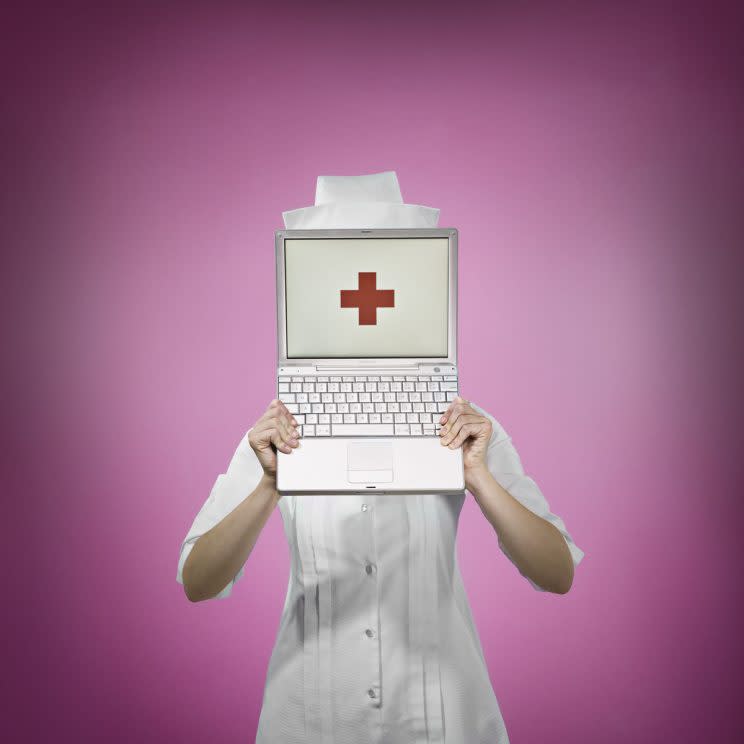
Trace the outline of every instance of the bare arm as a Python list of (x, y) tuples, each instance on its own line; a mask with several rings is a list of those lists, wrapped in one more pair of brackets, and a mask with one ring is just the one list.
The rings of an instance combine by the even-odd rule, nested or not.
[(297, 422), (282, 402), (275, 398), (249, 433), (249, 442), (260, 462), (264, 472), (256, 488), (238, 506), (211, 529), (198, 538), (184, 564), (182, 574), (185, 593), (190, 601), (195, 602), (212, 598), (224, 589), (245, 563), (270, 515), (278, 503), (280, 496), (276, 489), (277, 448), (288, 454), (298, 445)]
[(264, 474), (253, 492), (249, 495), (228, 515), (196, 541), (183, 567), (183, 580), (185, 593), (190, 601), (195, 602), (214, 597), (232, 580), (246, 561), (256, 543), (258, 537), (279, 499), (274, 478)]
[(466, 488), (473, 494), (483, 513), (495, 530), (502, 545), (520, 572), (546, 591), (563, 594), (569, 591), (573, 583), (574, 565), (570, 551), (560, 531), (553, 525), (528, 509), (499, 484), (488, 469), (486, 462), (487, 447), (492, 433), (492, 425), (489, 419), (476, 412), (464, 398), (458, 396), (452, 402), (441, 418), (442, 427), (440, 433), (442, 445), (452, 448), (462, 446)]
[(556, 527), (532, 512), (524, 506), (499, 484), (487, 468), (483, 467), (467, 473), (466, 486), (478, 503), (484, 515), (492, 525), (504, 547), (521, 573), (546, 590), (554, 593), (565, 594), (570, 590), (573, 581), (574, 565), (569, 549), (563, 537)]

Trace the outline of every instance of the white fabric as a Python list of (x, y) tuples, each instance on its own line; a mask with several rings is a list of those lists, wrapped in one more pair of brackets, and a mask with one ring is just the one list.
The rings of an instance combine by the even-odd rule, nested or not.
[(437, 227), (440, 210), (426, 206), (380, 202), (346, 202), (306, 207), (282, 213), (286, 229), (332, 229), (393, 228), (430, 228)]
[[(367, 494), (359, 496), (283, 496), (278, 504), (291, 554), (290, 574), (281, 621), (268, 668), (256, 744), (342, 744), (444, 742), (476, 744), (505, 744), (509, 739), (490, 679), (457, 562), (455, 541), (464, 495), (422, 495), (396, 496)], [(263, 471), (245, 435), (241, 440), (225, 474), (220, 475), (181, 546), (177, 580), (182, 583), (182, 567), (196, 540), (235, 508), (257, 486)], [(583, 556), (558, 516), (554, 515), (535, 481), (525, 474), (511, 438), (495, 418), (474, 403), (472, 407), (492, 419), (493, 432), (487, 455), (487, 466), (498, 482), (525, 506), (558, 527), (577, 566)], [(226, 598), (243, 572), (243, 568), (217, 597)]]
[(355, 176), (319, 176), (317, 180), (315, 205), (282, 212), (286, 229), (351, 229), (374, 228), (437, 228), (440, 210), (427, 206), (403, 203), (397, 176), (394, 170), (380, 173)]
[[(278, 503), (291, 556), (289, 579), (282, 616), (268, 668), (256, 740), (257, 744), (368, 744), (383, 742), (387, 744), (505, 744), (509, 740), (491, 682), (457, 562), (455, 537), (465, 495), (366, 495), (283, 496)], [(183, 583), (183, 565), (195, 542), (254, 491), (263, 469), (244, 435), (225, 473), (220, 475), (181, 545), (176, 581)], [(535, 481), (526, 475), (510, 436), (493, 416), (474, 403), (473, 407), (491, 420), (494, 428), (487, 452), (487, 466), (497, 481), (527, 508), (555, 525), (564, 537), (576, 566), (585, 555), (574, 543), (562, 520), (553, 513)], [(216, 597), (227, 598), (244, 572), (244, 567)], [(496, 559), (492, 554), (483, 556), (484, 562)]]
[(403, 203), (397, 175), (394, 171), (388, 171), (373, 174), (350, 176), (321, 176), (317, 177), (315, 205), (337, 202), (377, 201), (396, 203)]

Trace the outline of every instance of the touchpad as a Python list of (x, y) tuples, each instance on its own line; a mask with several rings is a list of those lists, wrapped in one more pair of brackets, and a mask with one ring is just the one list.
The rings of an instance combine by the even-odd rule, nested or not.
[(392, 442), (386, 441), (366, 442), (358, 441), (353, 441), (348, 443), (347, 456), (347, 475), (349, 482), (355, 483), (366, 482), (392, 482), (393, 476)]

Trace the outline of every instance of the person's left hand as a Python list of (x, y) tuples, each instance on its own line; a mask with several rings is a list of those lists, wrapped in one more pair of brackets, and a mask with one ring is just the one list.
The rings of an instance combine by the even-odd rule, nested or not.
[(441, 444), (453, 449), (462, 445), (464, 466), (466, 470), (482, 467), (486, 467), (486, 454), (492, 431), (492, 423), (490, 419), (476, 412), (465, 398), (457, 396), (452, 401), (440, 419), (442, 426), (440, 430)]

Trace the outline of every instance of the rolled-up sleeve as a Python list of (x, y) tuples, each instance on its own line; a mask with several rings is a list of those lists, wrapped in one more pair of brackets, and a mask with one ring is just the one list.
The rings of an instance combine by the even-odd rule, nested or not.
[[(471, 406), (477, 411), (491, 420), (493, 429), (486, 456), (487, 467), (498, 483), (528, 509), (555, 526), (563, 537), (569, 549), (575, 568), (580, 563), (585, 553), (575, 544), (562, 519), (551, 511), (548, 502), (535, 481), (525, 473), (518, 453), (511, 438), (501, 424), (489, 413), (471, 401)], [(510, 561), (514, 561), (499, 539), (499, 547)], [(538, 591), (546, 591), (526, 576), (528, 582)]]
[[(226, 472), (218, 475), (207, 499), (197, 514), (180, 547), (176, 579), (178, 583), (183, 584), (183, 569), (187, 558), (199, 538), (211, 529), (230, 513), (256, 488), (263, 474), (263, 470), (248, 441), (248, 431), (242, 438), (229, 464)], [(233, 586), (244, 574), (244, 565), (228, 584), (212, 598), (223, 599), (230, 596)]]

